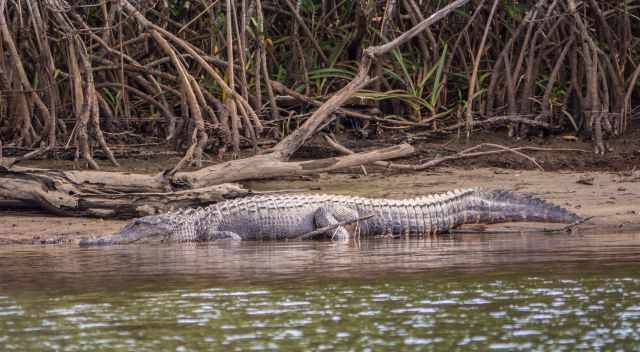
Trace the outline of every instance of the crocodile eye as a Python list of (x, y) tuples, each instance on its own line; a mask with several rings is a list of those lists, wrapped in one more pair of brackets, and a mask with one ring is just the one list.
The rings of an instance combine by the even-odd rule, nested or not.
[(145, 219), (138, 219), (134, 222), (134, 226), (140, 227), (141, 226), (149, 225), (149, 221), (148, 221)]

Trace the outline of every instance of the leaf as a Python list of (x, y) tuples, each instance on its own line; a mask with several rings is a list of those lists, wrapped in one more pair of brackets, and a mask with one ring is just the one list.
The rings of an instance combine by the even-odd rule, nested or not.
[(398, 49), (393, 49), (395, 50), (392, 50), (393, 57), (395, 58), (397, 63), (399, 64), (402, 71), (405, 77), (405, 79), (400, 81), (411, 91), (415, 91), (415, 86), (412, 78), (409, 72), (408, 68), (402, 55)]
[(317, 69), (309, 72), (309, 79), (316, 80), (330, 78), (340, 78), (344, 79), (351, 80), (356, 76), (356, 72), (344, 69), (336, 68), (324, 68), (320, 69)]
[[(444, 45), (443, 51), (438, 60), (435, 67), (436, 69), (436, 75), (434, 79), (431, 94), (430, 102), (432, 106), (436, 106), (438, 98), (440, 94), (440, 90), (442, 89), (442, 80), (444, 65), (445, 60), (448, 48), (446, 44)], [(436, 113), (433, 110), (432, 113)]]

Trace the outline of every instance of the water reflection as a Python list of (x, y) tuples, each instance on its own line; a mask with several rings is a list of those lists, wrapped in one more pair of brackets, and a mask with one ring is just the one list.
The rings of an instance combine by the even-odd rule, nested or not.
[(419, 239), (381, 239), (346, 243), (326, 242), (227, 242), (208, 244), (151, 245), (147, 244), (91, 248), (79, 248), (71, 246), (0, 246), (0, 289), (20, 288), (28, 289), (30, 285), (59, 287), (68, 284), (72, 286), (76, 277), (81, 277), (76, 284), (85, 288), (93, 282), (100, 287), (105, 282), (131, 277), (141, 279), (188, 275), (206, 277), (223, 283), (242, 282), (268, 282), (294, 279), (300, 281), (342, 278), (382, 278), (403, 273), (458, 271), (544, 271), (554, 267), (579, 268), (605, 266), (615, 264), (640, 262), (640, 234), (634, 233), (565, 235), (513, 234), (461, 235)]
[(603, 235), (588, 233), (580, 235), (462, 235), (432, 239), (376, 240), (347, 243), (315, 242), (230, 242), (201, 245), (134, 245), (84, 249), (68, 246), (34, 246), (0, 247), (0, 350), (94, 350), (98, 348), (151, 351), (204, 349), (225, 350), (341, 350), (353, 348), (360, 350), (413, 350), (462, 348), (470, 350), (636, 350), (640, 349), (640, 236), (634, 232)]

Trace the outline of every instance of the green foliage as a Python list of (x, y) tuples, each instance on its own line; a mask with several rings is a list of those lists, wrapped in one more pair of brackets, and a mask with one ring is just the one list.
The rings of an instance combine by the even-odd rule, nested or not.
[(205, 76), (201, 81), (200, 83), (211, 93), (215, 95), (218, 95), (222, 93), (222, 91), (219, 85), (214, 79), (209, 76)]
[[(248, 1), (245, 66), (249, 94), (255, 94), (255, 64), (261, 43), (266, 48), (269, 78), (311, 96), (328, 97), (355, 77), (358, 67), (356, 54), (366, 47), (386, 43), (414, 26), (417, 19), (399, 3), (399, 10), (386, 19), (384, 2), (368, 0), (362, 2), (348, 1), (301, 0), (292, 2), (299, 7), (304, 23), (312, 33), (308, 36), (283, 2), (263, 2), (263, 20), (259, 21), (254, 2)], [(123, 106), (121, 90), (105, 88), (99, 83), (126, 83), (150, 96), (167, 102), (167, 109), (179, 109), (182, 96), (175, 65), (168, 61), (166, 50), (156, 44), (147, 27), (126, 10), (118, 14), (117, 2), (70, 1), (65, 16), (69, 18), (61, 23), (52, 6), (40, 6), (53, 61), (52, 70), (61, 101), (50, 107), (61, 117), (73, 112), (73, 95), (68, 94), (71, 74), (69, 67), (68, 28), (82, 41), (96, 71), (94, 76), (100, 92), (118, 115), (126, 107), (133, 114), (143, 116), (149, 110), (147, 101), (127, 92), (129, 106)], [(390, 119), (416, 122), (444, 117), (456, 109), (464, 108), (468, 100), (471, 71), (492, 3), (475, 1), (431, 26), (431, 37), (425, 32), (378, 59), (370, 74), (382, 73), (379, 88), (359, 91), (357, 97), (380, 102), (381, 111)], [(583, 40), (563, 2), (551, 9), (551, 2), (500, 0), (481, 59), (479, 73), (473, 90), (475, 103), (494, 113), (505, 113), (506, 71), (497, 54), (505, 52), (510, 74), (514, 74), (516, 65), (520, 67), (518, 75), (514, 75), (516, 99), (533, 101), (536, 109), (540, 107), (557, 53), (570, 38), (578, 54), (577, 87), (584, 95), (588, 81), (583, 54)], [(609, 106), (616, 106), (615, 82), (640, 89), (640, 81), (630, 82), (632, 73), (640, 59), (637, 34), (640, 30), (638, 7), (626, 2), (597, 1), (616, 41), (610, 42), (604, 34), (602, 20), (595, 16), (594, 6), (588, 2), (579, 5), (579, 14), (600, 52), (601, 70), (597, 89), (602, 100), (609, 96)], [(164, 0), (131, 2), (148, 20), (185, 41), (200, 53), (227, 62), (226, 1)], [(32, 86), (48, 105), (46, 87), (49, 64), (41, 48), (42, 36), (36, 37), (28, 5), (43, 2), (9, 1), (5, 10), (9, 32), (16, 41), (19, 55)], [(220, 99), (225, 97), (223, 90), (189, 54), (180, 43), (169, 40), (171, 46), (201, 87)], [(562, 67), (550, 94), (549, 107), (553, 113), (561, 112), (568, 90), (573, 86), (571, 64)], [(530, 95), (521, 88), (532, 60), (520, 60), (528, 57), (531, 46), (542, 59), (537, 61), (536, 84)], [(419, 9), (426, 18), (452, 1), (421, 1)], [(0, 119), (0, 131), (7, 131), (2, 137), (11, 141), (16, 129)], [(0, 113), (5, 113), (12, 102), (0, 93)], [(523, 22), (536, 4), (541, 4), (535, 21)], [(224, 66), (209, 60), (219, 74), (228, 80)], [(1, 69), (13, 76), (12, 57)], [(297, 116), (284, 123), (287, 129), (301, 122)], [(238, 48), (235, 44), (234, 65), (240, 65)], [(540, 30), (542, 34), (532, 44), (530, 34)], [(487, 92), (491, 78), (497, 79), (492, 92)], [(34, 123), (43, 120), (35, 108)], [(242, 14), (241, 2), (236, 1), (236, 13)], [(236, 71), (237, 90), (243, 75)], [(328, 60), (323, 60), (317, 52), (318, 45)], [(6, 90), (21, 90), (11, 82)], [(384, 18), (386, 25), (384, 35), (380, 32)], [(156, 83), (168, 89), (157, 92)], [(163, 58), (163, 64), (148, 65)], [(97, 41), (95, 35), (104, 38), (104, 43)], [(257, 111), (258, 116), (266, 116), (265, 111)], [(515, 43), (505, 50), (506, 42)], [(637, 99), (638, 93), (633, 91), (632, 99)], [(121, 49), (128, 57), (117, 54)], [(112, 17), (106, 19), (103, 9)], [(610, 110), (612, 116), (621, 114)], [(128, 66), (119, 68), (122, 61)], [(86, 75), (81, 67), (83, 80)]]
[(324, 91), (329, 82), (333, 82), (337, 79), (346, 80), (348, 81), (353, 79), (355, 76), (357, 71), (357, 67), (353, 64), (347, 63), (340, 63), (336, 67), (322, 68), (316, 69), (309, 71), (309, 79), (313, 82), (315, 82), (317, 91), (320, 92)]
[(438, 104), (441, 92), (444, 87), (443, 82), (443, 70), (447, 55), (447, 46), (445, 45), (442, 52), (439, 57), (434, 66), (428, 69), (415, 64), (404, 57), (399, 50), (393, 50), (392, 55), (395, 60), (395, 65), (387, 65), (384, 69), (384, 73), (391, 83), (395, 82), (399, 88), (384, 92), (365, 91), (361, 91), (356, 94), (359, 97), (379, 101), (396, 99), (407, 105), (412, 112), (413, 119), (417, 121), (422, 120), (422, 112), (427, 112), (432, 116), (437, 116), (441, 109)]
[(317, 69), (309, 72), (309, 78), (312, 80), (323, 80), (329, 78), (340, 78), (348, 80), (352, 80), (356, 75), (355, 71), (346, 69), (334, 68), (325, 68), (321, 69)]
[(84, 14), (85, 21), (88, 23), (95, 23), (99, 18), (101, 16), (100, 9), (98, 6), (83, 6), (82, 10)]
[(523, 19), (528, 9), (527, 3), (508, 0), (503, 0), (501, 3), (501, 7), (508, 16), (512, 19), (519, 21)]
[(168, 6), (171, 16), (177, 18), (182, 18), (187, 12), (191, 6), (189, 1), (177, 0), (173, 0), (175, 1), (168, 1)]
[(301, 14), (313, 14), (317, 12), (321, 7), (321, 2), (319, 1), (307, 0), (301, 0), (300, 3), (300, 10)]

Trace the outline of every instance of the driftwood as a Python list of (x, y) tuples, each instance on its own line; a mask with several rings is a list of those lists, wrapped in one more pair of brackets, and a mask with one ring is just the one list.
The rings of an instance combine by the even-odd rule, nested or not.
[[(544, 171), (541, 165), (533, 158), (523, 153), (524, 151), (567, 152), (577, 152), (586, 153), (587, 151), (581, 149), (567, 148), (547, 148), (526, 146), (514, 147), (508, 147), (492, 143), (484, 143), (468, 148), (452, 155), (437, 157), (423, 163), (415, 165), (400, 164), (384, 161), (371, 163), (377, 166), (393, 169), (415, 171), (421, 171), (438, 166), (446, 162), (483, 156), (510, 153), (520, 156), (528, 160), (540, 170)], [(348, 155), (352, 155), (355, 153), (339, 143), (333, 137), (325, 136), (325, 139), (329, 145), (339, 152)], [(479, 152), (479, 149), (492, 148), (489, 150)]]
[(128, 218), (159, 213), (181, 208), (203, 206), (223, 200), (248, 195), (250, 191), (237, 184), (229, 182), (253, 179), (261, 179), (293, 175), (306, 175), (329, 171), (410, 155), (415, 150), (407, 144), (398, 146), (340, 157), (298, 162), (281, 162), (268, 155), (255, 157), (224, 164), (229, 168), (206, 168), (192, 172), (184, 172), (180, 174), (180, 182), (160, 175), (151, 175), (93, 171), (64, 171), (31, 169), (11, 170), (0, 170), (0, 199), (7, 199), (36, 207), (55, 214), (70, 216), (92, 216), (108, 218)]
[[(18, 201), (27, 206), (33, 206), (58, 215), (69, 216), (92, 216), (110, 218), (128, 218), (153, 214), (180, 208), (202, 206), (231, 198), (248, 195), (250, 191), (236, 184), (226, 184), (190, 190), (176, 191), (152, 191), (143, 181), (145, 175), (130, 176), (122, 173), (90, 172), (95, 176), (101, 176), (91, 180), (87, 178), (89, 172), (40, 170), (16, 171), (0, 170), (0, 198)], [(119, 184), (115, 182), (106, 187), (101, 187), (99, 181), (107, 178), (117, 181), (135, 180), (135, 182)]]

